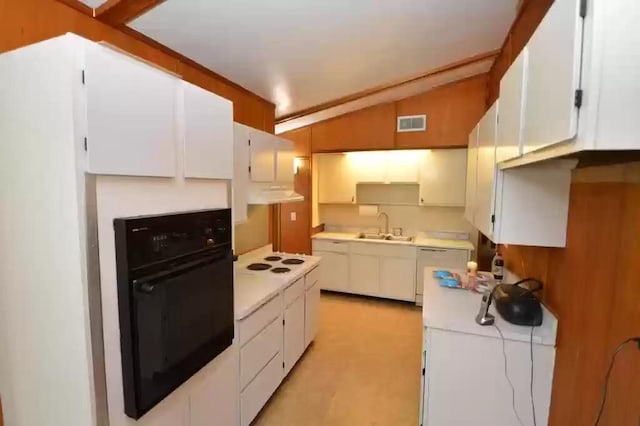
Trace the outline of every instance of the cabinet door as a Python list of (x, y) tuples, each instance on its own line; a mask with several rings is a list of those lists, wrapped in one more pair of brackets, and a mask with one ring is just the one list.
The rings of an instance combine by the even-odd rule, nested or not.
[(521, 155), (521, 147), (523, 135), (525, 91), (527, 67), (528, 67), (528, 49), (525, 47), (504, 75), (500, 83), (500, 110), (497, 135), (496, 162), (500, 162), (516, 158)]
[(323, 154), (317, 156), (318, 178), (318, 203), (325, 203), (342, 204), (346, 203), (350, 204), (355, 203), (356, 188), (356, 184), (353, 167), (346, 155), (342, 154)]
[(278, 138), (277, 141), (276, 164), (276, 181), (283, 183), (293, 183), (294, 179), (295, 148), (293, 142), (284, 139)]
[(92, 44), (87, 46), (86, 54), (85, 73), (87, 127), (87, 171), (96, 174), (174, 177), (176, 173), (176, 96), (178, 89), (178, 79), (149, 65), (100, 45)]
[(272, 135), (258, 130), (252, 129), (250, 133), (250, 179), (254, 182), (273, 182), (275, 178), (276, 138)]
[(355, 182), (376, 183), (384, 183), (386, 179), (387, 156), (385, 151), (371, 151), (367, 152), (351, 152), (344, 155), (343, 164), (345, 169), (351, 169)]
[(419, 154), (421, 151), (408, 150), (406, 151), (386, 151), (385, 183), (415, 183), (419, 181), (419, 175), (418, 171), (420, 158)]
[(284, 374), (287, 375), (301, 356), (304, 351), (305, 345), (305, 296), (303, 294), (285, 310), (284, 315)]
[(531, 38), (528, 44), (528, 66), (524, 136), (524, 153), (528, 152), (573, 138), (577, 132), (578, 109), (575, 105), (575, 92), (579, 86), (582, 45), (582, 19), (579, 15), (580, 0), (564, 0), (554, 2)]
[(247, 219), (247, 200), (248, 196), (247, 192), (249, 183), (249, 127), (236, 123), (234, 123), (234, 152), (233, 165), (234, 169), (232, 185), (233, 207), (233, 215), (234, 223), (244, 223)]
[(233, 179), (233, 152), (234, 146), (233, 123), (233, 107), (231, 102), (199, 87), (183, 81), (182, 83), (184, 102), (184, 176), (188, 178)]
[(211, 362), (217, 364), (214, 369), (210, 364), (199, 371), (198, 380), (194, 385), (190, 394), (190, 426), (237, 425), (239, 420), (238, 401), (239, 392), (238, 385), (238, 354), (236, 348), (230, 348)]
[(481, 232), (489, 238), (493, 238), (493, 227), (492, 216), (494, 213), (495, 191), (496, 165), (495, 157), (498, 102), (496, 101), (481, 120), (479, 125), (478, 144), (477, 177), (477, 184), (475, 194), (475, 205), (474, 226)]
[(379, 278), (379, 256), (356, 254), (349, 254), (349, 291), (355, 293), (360, 294), (378, 296), (380, 291)]
[(380, 296), (398, 300), (415, 301), (416, 289), (415, 273), (416, 271), (416, 260), (403, 258), (380, 257)]
[(420, 205), (448, 206), (465, 206), (466, 175), (467, 171), (467, 149), (455, 149), (453, 150), (430, 150), (422, 153), (421, 157), (420, 182)]
[(477, 172), (478, 150), (478, 125), (475, 127), (469, 136), (469, 143), (467, 151), (467, 162), (465, 200), (465, 212), (464, 214), (467, 221), (473, 224), (475, 219), (475, 195), (477, 183)]
[(349, 268), (348, 253), (339, 253), (320, 251), (314, 250), (314, 256), (318, 256), (323, 257), (319, 267), (320, 269), (320, 274), (319, 283), (322, 289), (336, 291), (348, 291), (349, 287)]
[(320, 286), (319, 282), (317, 282), (306, 290), (305, 297), (305, 347), (307, 347), (314, 339), (317, 333), (319, 320), (320, 296)]

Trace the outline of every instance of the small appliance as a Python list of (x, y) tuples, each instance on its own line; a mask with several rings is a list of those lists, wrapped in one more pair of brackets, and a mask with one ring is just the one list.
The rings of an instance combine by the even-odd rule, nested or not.
[[(543, 314), (540, 302), (534, 293), (542, 289), (544, 285), (540, 281), (533, 278), (527, 278), (512, 284), (501, 284), (495, 287), (492, 293), (496, 309), (502, 317), (504, 319), (512, 324), (526, 326), (541, 326), (543, 319)], [(526, 288), (521, 285), (525, 283), (533, 283), (536, 285), (531, 288)]]

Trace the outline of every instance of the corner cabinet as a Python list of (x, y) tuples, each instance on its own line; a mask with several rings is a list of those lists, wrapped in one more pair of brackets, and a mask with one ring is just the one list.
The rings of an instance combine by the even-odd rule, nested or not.
[(318, 202), (322, 204), (354, 204), (356, 201), (356, 177), (353, 165), (347, 155), (343, 154), (322, 154), (316, 156), (318, 173)]
[(478, 126), (476, 181), (474, 199), (474, 224), (478, 230), (491, 239), (493, 236), (493, 227), (495, 199), (496, 169), (496, 160), (495, 156), (496, 148), (496, 137), (498, 114), (498, 100), (485, 113)]
[(249, 171), (249, 139), (250, 129), (249, 127), (238, 123), (234, 123), (234, 146), (233, 169), (232, 194), (233, 204), (233, 211), (232, 209), (234, 223), (243, 223), (247, 221), (248, 201)]
[(475, 126), (468, 139), (466, 180), (465, 195), (465, 210), (464, 215), (467, 221), (474, 224), (475, 212), (475, 196), (477, 180), (478, 139), (478, 125)]
[(465, 206), (465, 197), (467, 162), (467, 149), (438, 149), (422, 151), (420, 155), (420, 173), (420, 205), (427, 206), (437, 206), (460, 207)]

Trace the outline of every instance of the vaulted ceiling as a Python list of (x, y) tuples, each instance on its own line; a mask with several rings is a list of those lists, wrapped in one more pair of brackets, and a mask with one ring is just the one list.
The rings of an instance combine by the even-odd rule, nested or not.
[[(161, 3), (129, 23), (130, 27), (203, 65), (276, 104), (276, 116), (281, 117), (359, 92), (408, 79), (459, 61), (494, 50), (500, 47), (516, 14), (517, 0), (243, 0), (214, 1), (210, 0), (170, 0)], [(84, 0), (94, 8), (101, 0)]]

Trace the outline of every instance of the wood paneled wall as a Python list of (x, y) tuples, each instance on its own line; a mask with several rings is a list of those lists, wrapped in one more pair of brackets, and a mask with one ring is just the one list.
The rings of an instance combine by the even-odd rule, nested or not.
[[(484, 113), (488, 75), (483, 74), (477, 76), (444, 85), (427, 92), (394, 102), (377, 105), (307, 126), (292, 132), (309, 132), (311, 136), (311, 152), (329, 152), (396, 149), (412, 149), (466, 147), (469, 133)], [(404, 133), (400, 134), (396, 133), (396, 121), (398, 115), (416, 115), (427, 114), (427, 128), (425, 132)]]
[(170, 71), (181, 75), (185, 80), (211, 91), (234, 102), (234, 120), (272, 133), (274, 129), (275, 111), (274, 105), (245, 90), (239, 88), (187, 64), (155, 47), (141, 41), (119, 30), (109, 26), (73, 8), (55, 0), (0, 0), (0, 53), (66, 33), (71, 32), (95, 41), (105, 41), (132, 54), (154, 63)]
[[(614, 167), (606, 167), (594, 172), (581, 168), (575, 172), (571, 188), (567, 240), (567, 247), (560, 249), (509, 245), (501, 247), (507, 267), (520, 276), (532, 276), (545, 282), (542, 300), (559, 317), (556, 359), (549, 426), (593, 425), (602, 394), (605, 373), (612, 352), (620, 342), (629, 337), (640, 335), (640, 263), (637, 258), (640, 251), (640, 184), (637, 180), (609, 179), (609, 175), (618, 173)], [(601, 426), (637, 426), (640, 421), (640, 352), (632, 344), (618, 358), (611, 379), (607, 404)], [(499, 82), (507, 69), (525, 45), (554, 0), (527, 0), (520, 12), (489, 75), (487, 94), (487, 107), (499, 97)], [(583, 179), (586, 174), (596, 178)]]

